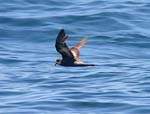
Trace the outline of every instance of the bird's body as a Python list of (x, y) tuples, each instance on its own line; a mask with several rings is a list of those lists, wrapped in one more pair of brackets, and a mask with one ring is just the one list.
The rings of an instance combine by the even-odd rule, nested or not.
[(65, 35), (64, 29), (61, 29), (56, 39), (56, 43), (55, 45), (56, 49), (62, 56), (62, 58), (61, 59), (57, 59), (56, 61), (56, 65), (57, 64), (64, 66), (94, 66), (94, 64), (87, 64), (79, 60), (79, 54), (80, 56), (79, 49), (80, 48), (87, 42), (87, 38), (83, 38), (80, 42), (71, 48), (68, 47), (66, 43), (66, 41), (68, 38), (69, 37)]

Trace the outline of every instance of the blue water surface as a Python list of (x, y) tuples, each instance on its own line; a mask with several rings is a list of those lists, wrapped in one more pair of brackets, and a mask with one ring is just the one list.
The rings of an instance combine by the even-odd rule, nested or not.
[[(150, 0), (71, 0), (73, 1), (65, 0), (0, 0), (0, 114), (150, 114)], [(59, 53), (55, 50), (55, 40), (58, 33), (61, 28), (65, 29), (66, 33), (69, 37), (67, 44), (71, 47), (85, 36), (88, 36), (88, 42), (84, 47), (80, 49), (81, 54), (80, 58), (83, 62), (97, 64), (93, 67), (70, 67), (54, 66), (56, 59), (61, 57)]]

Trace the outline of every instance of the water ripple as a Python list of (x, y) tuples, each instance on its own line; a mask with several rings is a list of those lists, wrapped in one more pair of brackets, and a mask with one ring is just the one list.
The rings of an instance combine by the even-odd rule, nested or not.
[[(150, 114), (150, 105), (149, 84), (150, 64), (149, 62), (150, 54), (149, 50), (150, 46), (150, 35), (149, 2), (145, 0), (136, 1), (126, 0), (121, 1), (117, 0), (110, 1), (106, 0), (90, 0), (88, 1), (84, 0), (70, 1), (40, 0), (36, 1), (30, 0), (12, 0), (11, 2), (8, 0), (0, 0), (1, 4), (0, 11), (0, 85), (0, 107), (1, 111), (0, 114), (50, 114), (84, 114), (95, 114), (99, 113), (108, 114)], [(55, 49), (55, 39), (60, 28), (65, 28), (66, 34), (70, 36), (67, 42), (70, 48), (82, 38), (87, 35), (88, 39), (87, 45), (80, 49), (81, 54), (80, 59), (88, 63), (93, 63), (97, 65), (93, 67), (75, 67), (77, 68), (69, 67), (55, 66), (55, 60), (61, 57)]]

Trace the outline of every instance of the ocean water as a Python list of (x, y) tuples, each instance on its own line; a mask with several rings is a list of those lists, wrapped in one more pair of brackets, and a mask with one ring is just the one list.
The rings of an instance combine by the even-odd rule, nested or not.
[[(150, 114), (150, 0), (77, 0), (73, 1), (65, 0), (57, 1), (59, 0), (0, 0), (0, 114)], [(61, 28), (65, 29), (66, 33), (69, 37), (67, 44), (71, 47), (85, 36), (88, 36), (88, 43), (80, 49), (81, 54), (80, 58), (83, 62), (97, 64), (93, 67), (71, 67), (55, 66), (55, 59), (62, 57), (55, 51), (55, 40), (58, 33)]]

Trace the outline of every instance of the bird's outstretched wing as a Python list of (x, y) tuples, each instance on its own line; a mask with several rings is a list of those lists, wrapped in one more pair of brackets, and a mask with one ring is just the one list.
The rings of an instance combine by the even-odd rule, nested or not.
[(87, 38), (86, 37), (84, 38), (78, 43), (74, 46), (74, 47), (78, 49), (82, 47), (84, 44), (85, 46), (86, 41), (87, 43)]
[(65, 33), (64, 29), (61, 29), (59, 33), (58, 34), (57, 39), (56, 37), (56, 42), (55, 46), (57, 51), (61, 54), (64, 62), (66, 61), (68, 63), (72, 64), (75, 60), (72, 53), (71, 52), (66, 43), (66, 41), (68, 37), (68, 36), (65, 35)]
[(80, 48), (87, 42), (87, 38), (86, 37), (81, 40), (81, 41), (71, 48), (71, 51), (75, 59), (78, 59), (80, 54), (79, 49)]

